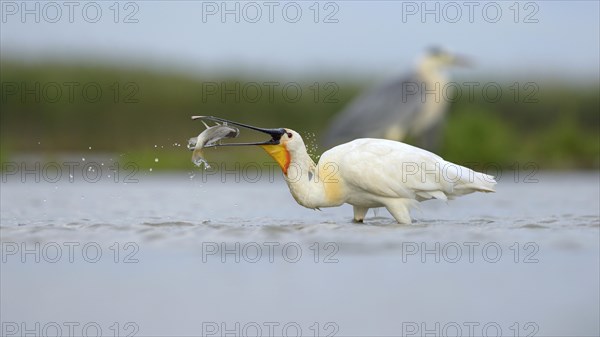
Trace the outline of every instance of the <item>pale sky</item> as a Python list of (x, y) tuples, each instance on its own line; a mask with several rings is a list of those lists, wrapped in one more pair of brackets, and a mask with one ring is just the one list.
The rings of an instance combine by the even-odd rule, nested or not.
[[(278, 2), (144, 1), (120, 2), (118, 10), (113, 1), (79, 2), (71, 6), (63, 2), (28, 2), (23, 9), (20, 1), (1, 1), (1, 58), (32, 60), (60, 59), (162, 68), (175, 68), (185, 72), (221, 72), (256, 74), (280, 74), (286, 76), (329, 74), (384, 76), (389, 73), (409, 68), (426, 47), (436, 45), (469, 56), (477, 62), (476, 72), (483, 74), (545, 75), (562, 78), (598, 80), (600, 57), (599, 1), (475, 2), (426, 2), (427, 9), (421, 7), (422, 1), (322, 1), (315, 6), (315, 1)], [(221, 13), (230, 10), (223, 20)]]

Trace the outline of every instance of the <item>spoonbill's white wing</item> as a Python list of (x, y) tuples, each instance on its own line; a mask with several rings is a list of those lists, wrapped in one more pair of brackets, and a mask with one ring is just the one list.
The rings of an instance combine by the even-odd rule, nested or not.
[(447, 161), (428, 151), (399, 142), (380, 139), (359, 139), (354, 141), (338, 146), (324, 153), (320, 162), (328, 162), (335, 163), (339, 172), (339, 176), (346, 188), (361, 195), (370, 195), (375, 197), (413, 199), (420, 201), (433, 198), (445, 200), (477, 191), (488, 192), (493, 192), (496, 183), (493, 177)]

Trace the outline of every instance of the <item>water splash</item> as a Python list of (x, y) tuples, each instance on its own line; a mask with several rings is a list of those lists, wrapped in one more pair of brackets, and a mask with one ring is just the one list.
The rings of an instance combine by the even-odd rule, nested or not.
[(304, 139), (307, 151), (307, 152), (312, 159), (316, 161), (320, 158), (320, 156), (318, 152), (318, 148), (319, 148), (316, 135), (314, 132), (308, 132), (303, 135), (303, 139)]
[[(192, 161), (196, 166), (201, 167), (203, 163), (204, 165), (204, 169), (210, 169), (211, 167), (207, 161), (200, 155), (197, 155), (195, 150), (193, 157), (192, 156)], [(200, 152), (199, 150), (198, 152)]]

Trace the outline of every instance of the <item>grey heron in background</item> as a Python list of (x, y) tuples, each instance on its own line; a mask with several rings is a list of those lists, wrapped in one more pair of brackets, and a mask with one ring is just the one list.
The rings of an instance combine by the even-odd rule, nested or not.
[(340, 113), (334, 117), (326, 133), (323, 144), (327, 147), (332, 146), (358, 138), (382, 138), (399, 141), (403, 141), (408, 137), (415, 139), (420, 146), (430, 150), (434, 150), (438, 141), (440, 128), (449, 101), (441, 92), (450, 81), (442, 72), (449, 67), (470, 65), (465, 57), (454, 55), (438, 47), (429, 49), (425, 55), (420, 59), (415, 70), (408, 76), (394, 79), (388, 82), (376, 86), (360, 95)]

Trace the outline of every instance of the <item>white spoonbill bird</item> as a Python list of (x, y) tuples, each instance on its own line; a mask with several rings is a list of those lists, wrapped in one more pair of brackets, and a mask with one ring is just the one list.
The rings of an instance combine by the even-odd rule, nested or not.
[(362, 222), (369, 208), (385, 207), (400, 224), (411, 224), (410, 208), (417, 206), (418, 202), (430, 199), (446, 200), (474, 192), (494, 192), (494, 177), (451, 163), (432, 153), (416, 147), (392, 140), (364, 138), (351, 141), (337, 146), (323, 153), (316, 165), (309, 156), (302, 138), (296, 131), (287, 128), (267, 129), (252, 126), (211, 116), (194, 116), (193, 119), (204, 119), (242, 127), (269, 134), (272, 138), (266, 142), (213, 144), (212, 146), (228, 146), (257, 145), (263, 148), (281, 167), (285, 180), (294, 199), (302, 206), (313, 209), (339, 206), (346, 203), (354, 206), (354, 221)]

